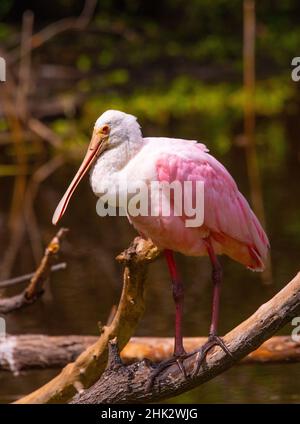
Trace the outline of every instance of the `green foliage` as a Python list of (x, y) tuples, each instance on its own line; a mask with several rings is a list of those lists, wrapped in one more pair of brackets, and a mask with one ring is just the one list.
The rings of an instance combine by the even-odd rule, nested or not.
[[(89, 98), (85, 104), (83, 111), (83, 125), (88, 128), (105, 109), (120, 109), (138, 116), (140, 120), (160, 126), (168, 126), (173, 118), (178, 122), (195, 122), (196, 119), (202, 130), (198, 137), (208, 137), (214, 144), (218, 151), (222, 154), (228, 151), (232, 143), (232, 131), (236, 124), (242, 120), (245, 97), (242, 86), (235, 84), (221, 83), (208, 85), (185, 76), (176, 77), (166, 88), (140, 88), (136, 89), (128, 95), (120, 93), (119, 91), (100, 94)], [(257, 115), (261, 117), (269, 118), (278, 116), (283, 109), (286, 102), (293, 94), (292, 85), (288, 82), (284, 83), (280, 78), (260, 82), (257, 87), (255, 100)], [(259, 137), (261, 143), (265, 143), (276, 150), (275, 159), (280, 155), (280, 149), (283, 139), (282, 132), (275, 126), (269, 134)]]
[(91, 68), (91, 59), (88, 55), (84, 54), (81, 54), (78, 58), (76, 63), (77, 67), (80, 71), (85, 72), (89, 71)]
[(13, 0), (1, 0), (0, 5), (0, 19), (3, 19), (12, 6), (14, 2)]
[[(91, 97), (86, 104), (86, 110), (89, 115), (96, 115), (103, 110), (110, 108), (116, 108), (125, 109), (133, 113), (155, 122), (166, 123), (172, 117), (180, 118), (188, 115), (203, 114), (207, 116), (217, 116), (227, 111), (236, 116), (241, 116), (243, 104), (245, 100), (245, 96), (242, 87), (235, 84), (230, 84), (222, 83), (206, 85), (200, 81), (194, 80), (185, 76), (181, 76), (174, 79), (168, 87), (161, 89), (153, 87), (149, 88), (141, 88), (134, 90), (129, 96), (119, 92), (99, 95), (96, 97)], [(263, 116), (270, 116), (278, 114), (282, 109), (286, 101), (291, 97), (293, 92), (291, 83), (285, 84), (280, 80), (268, 80), (258, 84), (256, 95), (256, 107), (257, 113)], [(107, 78), (106, 81), (112, 82), (114, 79)]]
[[(36, 55), (53, 55), (49, 62), (60, 59), (61, 65), (74, 66), (83, 74), (79, 82), (66, 90), (68, 95), (81, 94), (86, 99), (80, 114), (76, 119), (58, 119), (51, 126), (65, 141), (65, 145), (69, 148), (77, 144), (86, 143), (92, 122), (105, 110), (111, 108), (125, 110), (138, 116), (143, 125), (172, 126), (175, 121), (177, 126), (184, 125), (183, 136), (208, 139), (222, 155), (232, 147), (232, 138), (242, 132), (243, 107), (245, 99), (242, 82), (242, 47), (243, 39), (242, 2), (238, 0), (214, 0), (196, 0), (189, 2), (182, 0), (162, 0), (158, 3), (133, 0), (114, 1), (104, 0), (99, 3), (92, 29), (84, 34), (72, 34), (72, 42), (63, 36), (49, 48), (37, 50)], [(286, 111), (289, 100), (295, 96), (297, 85), (290, 80), (291, 58), (297, 54), (300, 43), (300, 30), (296, 23), (296, 17), (300, 12), (300, 4), (295, 0), (284, 0), (280, 2), (256, 2), (257, 22), (257, 73), (255, 106), (258, 120), (271, 121), (257, 128), (258, 145), (273, 154), (272, 167), (276, 165), (284, 154), (285, 145), (284, 134), (274, 123), (281, 114)], [(79, 13), (81, 5), (77, 2), (55, 0), (54, 4), (43, 7), (36, 6), (35, 19), (42, 26), (46, 11), (51, 18), (56, 11), (57, 18)], [(13, 26), (0, 23), (0, 40), (8, 38)], [(16, 3), (12, 0), (6, 0), (1, 3), (0, 14), (6, 12)]]

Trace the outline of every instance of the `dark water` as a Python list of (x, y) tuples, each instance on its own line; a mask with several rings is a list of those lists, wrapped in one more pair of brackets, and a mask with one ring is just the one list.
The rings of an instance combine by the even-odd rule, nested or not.
[[(72, 229), (63, 248), (61, 259), (68, 263), (67, 269), (53, 275), (51, 279), (51, 287), (44, 298), (31, 307), (7, 316), (7, 329), (10, 334), (34, 333), (55, 334), (98, 334), (97, 321), (105, 322), (113, 304), (117, 303), (121, 291), (122, 271), (113, 258), (129, 244), (135, 233), (125, 218), (99, 218), (95, 211), (96, 200), (85, 180), (81, 185), (65, 216), (63, 224)], [(273, 146), (259, 148), (264, 190), (267, 221), (267, 230), (272, 246), (273, 282), (271, 286), (263, 286), (259, 274), (250, 272), (227, 258), (220, 258), (224, 268), (224, 283), (222, 295), (220, 333), (226, 332), (253, 313), (258, 306), (270, 298), (294, 276), (299, 268), (300, 236), (300, 198), (299, 194), (300, 170), (299, 142), (287, 139), (283, 141), (285, 147), (279, 158), (273, 152)], [(237, 366), (199, 388), (171, 400), (173, 402), (195, 402), (199, 403), (228, 402), (300, 402), (300, 365), (288, 365)], [(184, 336), (195, 336), (207, 334), (209, 323), (211, 290), (210, 267), (207, 259), (178, 257), (186, 289)], [(151, 266), (148, 280), (146, 297), (147, 303), (146, 313), (137, 330), (137, 335), (150, 336), (172, 336), (174, 309), (167, 270), (164, 262), (160, 260)], [(48, 241), (55, 231), (50, 224), (53, 211), (78, 165), (67, 164), (45, 183), (37, 199), (36, 206), (44, 240)], [(18, 377), (8, 373), (0, 373), (0, 402), (9, 402), (35, 389), (55, 375), (59, 370), (23, 372)], [(243, 192), (247, 195), (246, 169), (243, 150), (235, 145), (223, 156), (210, 146), (211, 150), (229, 169)], [(15, 269), (16, 274), (26, 273), (33, 268), (28, 243), (24, 243), (22, 254)], [(288, 324), (281, 334), (290, 334), (292, 327)], [(165, 135), (173, 135), (173, 130), (160, 132)], [(196, 130), (189, 137), (197, 137)], [(10, 184), (9, 180), (5, 180), (4, 184)], [(6, 210), (2, 206), (0, 214)], [(5, 294), (14, 294), (12, 290)], [(286, 133), (288, 129), (282, 124)]]

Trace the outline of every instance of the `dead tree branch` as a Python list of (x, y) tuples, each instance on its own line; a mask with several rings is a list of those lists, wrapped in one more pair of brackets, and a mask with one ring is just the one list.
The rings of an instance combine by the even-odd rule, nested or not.
[(29, 180), (27, 184), (26, 192), (24, 198), (24, 221), (25, 219), (28, 234), (31, 245), (33, 255), (36, 265), (38, 264), (40, 259), (42, 255), (42, 241), (40, 232), (34, 207), (35, 200), (40, 188), (41, 184), (60, 167), (64, 164), (64, 160), (59, 154), (38, 168), (33, 174)]
[(43, 294), (45, 281), (47, 280), (49, 275), (51, 271), (51, 267), (57, 259), (57, 253), (59, 252), (61, 240), (68, 230), (64, 229), (60, 229), (56, 235), (51, 241), (47, 247), (44, 255), (39, 266), (30, 281), (28, 287), (24, 291), (17, 295), (12, 297), (0, 299), (0, 313), (5, 314), (9, 313), (21, 308), (29, 305), (33, 303)]
[(19, 403), (64, 403), (68, 401), (78, 392), (80, 392), (85, 388), (89, 387), (97, 381), (103, 372), (106, 366), (108, 357), (108, 344), (109, 340), (116, 338), (121, 349), (125, 346), (131, 337), (135, 330), (139, 320), (143, 314), (144, 310), (144, 284), (146, 276), (147, 264), (155, 260), (159, 254), (157, 248), (150, 242), (137, 237), (128, 249), (118, 256), (117, 260), (124, 265), (123, 289), (119, 305), (115, 315), (111, 323), (101, 328), (101, 334), (96, 343), (91, 346), (78, 357), (75, 362), (70, 363), (64, 368), (60, 374), (41, 388), (16, 402)]
[[(75, 360), (82, 352), (93, 344), (97, 342), (98, 337), (94, 336), (71, 335), (65, 336), (52, 336), (32, 334), (26, 335), (8, 335), (0, 339), (0, 371), (19, 372), (25, 370), (52, 368), (62, 367)], [(265, 342), (257, 349), (242, 359), (238, 364), (268, 364), (291, 363), (300, 362), (300, 341), (295, 341), (289, 336), (275, 336)], [(172, 355), (174, 341), (172, 337), (133, 337), (122, 351), (121, 356), (122, 361), (127, 364), (142, 360), (146, 358), (154, 362), (159, 362), (168, 358)], [(184, 339), (184, 345), (187, 352), (192, 352), (206, 341), (206, 337), (192, 337)]]
[(193, 372), (195, 368), (195, 355), (185, 360), (184, 364), (188, 376), (186, 380), (176, 364), (164, 371), (154, 383), (152, 387), (149, 387), (150, 375), (153, 368), (148, 361), (137, 362), (128, 366), (120, 364), (117, 345), (110, 341), (110, 355), (109, 366), (98, 381), (90, 388), (76, 396), (71, 403), (97, 404), (104, 403), (147, 403), (171, 397), (192, 389), (202, 384), (223, 372), (254, 350), (286, 324), (294, 317), (300, 314), (300, 272), (293, 280), (268, 302), (262, 305), (253, 315), (243, 322), (224, 337), (224, 341), (233, 355), (233, 359), (224, 353), (219, 347), (208, 353), (205, 363), (200, 368), (197, 375), (193, 377)]
[[(0, 282), (0, 289), (1, 289), (13, 286), (29, 281), (35, 274), (35, 272), (33, 272), (6, 280)], [(64, 262), (51, 266), (50, 270), (51, 272), (55, 272), (66, 268), (67, 264)]]

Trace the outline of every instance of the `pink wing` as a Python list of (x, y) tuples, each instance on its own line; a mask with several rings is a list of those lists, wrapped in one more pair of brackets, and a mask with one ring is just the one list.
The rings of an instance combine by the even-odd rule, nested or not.
[[(172, 154), (163, 154), (157, 162), (157, 172), (158, 180), (171, 182), (175, 180), (183, 181), (203, 181), (205, 193), (205, 207), (204, 226), (197, 230), (203, 234), (203, 229), (208, 230), (215, 249), (218, 254), (225, 254), (242, 263), (253, 270), (262, 270), (269, 246), (267, 236), (243, 195), (239, 192), (235, 182), (223, 165), (205, 151), (202, 146), (195, 145), (191, 146), (186, 145), (189, 150), (188, 158)], [(191, 148), (194, 152), (191, 160)], [(174, 221), (174, 225), (179, 225)]]

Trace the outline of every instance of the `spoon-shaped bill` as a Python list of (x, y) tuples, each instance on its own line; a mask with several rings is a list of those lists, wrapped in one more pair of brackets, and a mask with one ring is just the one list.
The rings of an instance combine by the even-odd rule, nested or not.
[(93, 163), (95, 159), (101, 152), (102, 148), (105, 138), (95, 132), (94, 133), (89, 146), (86, 154), (79, 169), (70, 184), (64, 195), (60, 201), (55, 211), (52, 220), (52, 222), (55, 226), (61, 218), (65, 212), (71, 198), (76, 188)]

